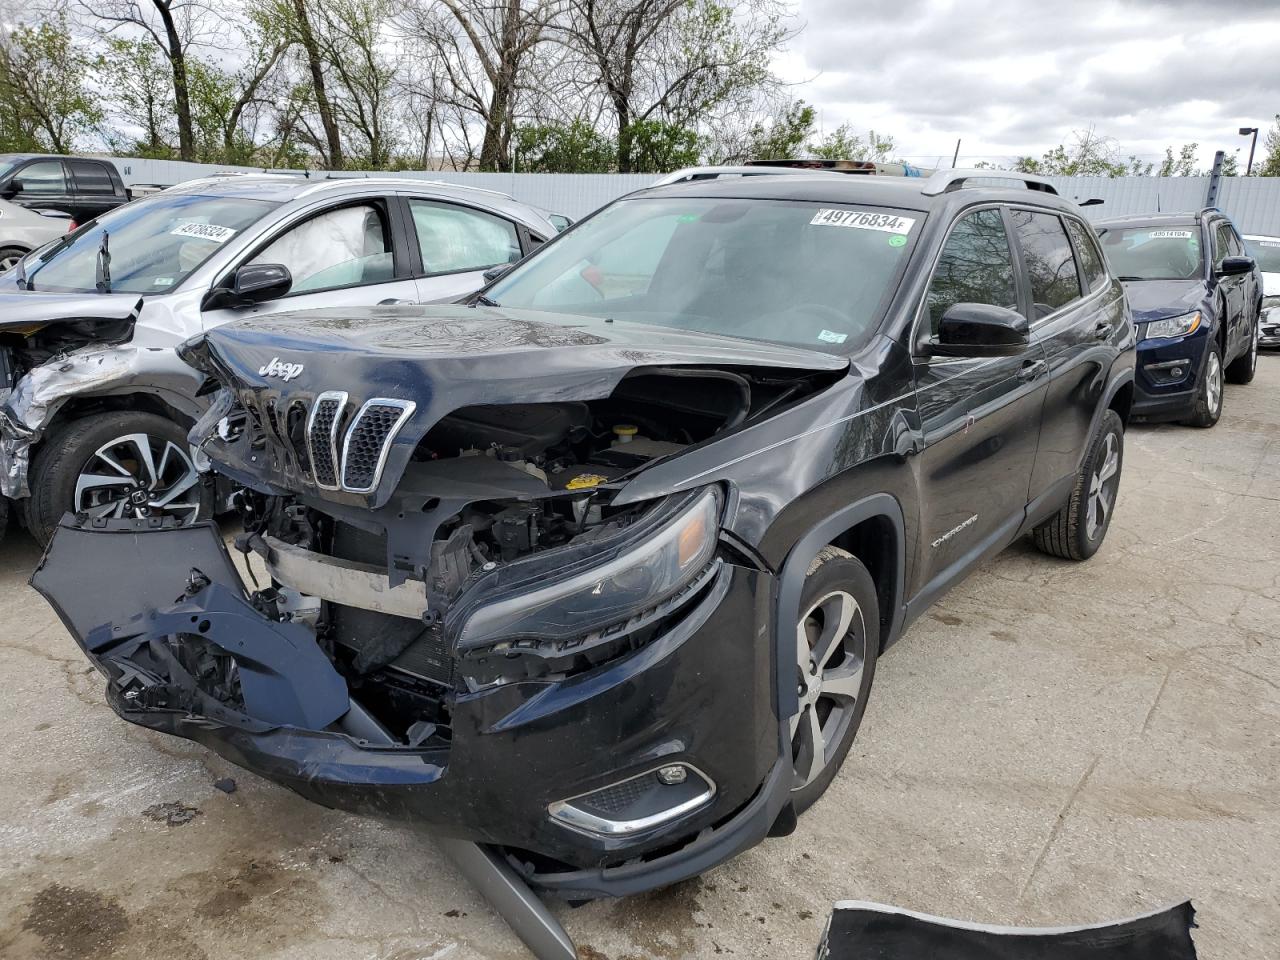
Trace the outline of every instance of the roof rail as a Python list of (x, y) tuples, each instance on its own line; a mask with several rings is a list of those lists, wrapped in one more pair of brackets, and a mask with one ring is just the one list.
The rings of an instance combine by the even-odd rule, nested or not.
[(1057, 195), (1057, 189), (1044, 178), (1019, 172), (987, 169), (951, 169), (936, 172), (929, 177), (922, 188), (921, 193), (926, 196), (934, 196), (963, 188), (969, 180), (981, 179), (1015, 180), (1025, 182), (1026, 189)]

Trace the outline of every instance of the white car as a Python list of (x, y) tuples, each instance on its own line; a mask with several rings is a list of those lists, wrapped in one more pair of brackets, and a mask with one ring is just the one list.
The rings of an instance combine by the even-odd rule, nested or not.
[(54, 212), (40, 213), (0, 199), (0, 273), (4, 273), (16, 265), (25, 255), (65, 234), (72, 225), (69, 215)]
[(1254, 257), (1263, 280), (1263, 299), (1260, 320), (1259, 346), (1280, 346), (1280, 237), (1261, 235), (1243, 235), (1249, 253)]
[(209, 404), (198, 392), (204, 377), (179, 359), (175, 347), (213, 327), (241, 318), (321, 307), (365, 306), (453, 301), (480, 289), (488, 271), (515, 262), (558, 232), (549, 217), (500, 193), (431, 181), (393, 178), (306, 179), (294, 176), (254, 175), (192, 181), (114, 209), (17, 262), (0, 280), (0, 329), (22, 330), (23, 338), (0, 347), (0, 374), (13, 388), (0, 391), (0, 494), (19, 502), (28, 531), (42, 544), (66, 510), (97, 517), (170, 516), (189, 522), (209, 514), (215, 497), (186, 441), (187, 431)]

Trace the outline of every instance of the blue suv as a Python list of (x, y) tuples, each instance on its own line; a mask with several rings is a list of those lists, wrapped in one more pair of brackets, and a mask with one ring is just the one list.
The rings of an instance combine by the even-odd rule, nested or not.
[(1263, 289), (1254, 258), (1247, 255), (1241, 237), (1230, 220), (1214, 207), (1195, 214), (1160, 214), (1109, 219), (1095, 224), (1107, 257), (1126, 290), (1139, 334), (1134, 415), (1154, 420), (1177, 420), (1197, 427), (1212, 427), (1221, 416), (1224, 379), (1244, 385), (1253, 380), (1257, 357), (1259, 321)]

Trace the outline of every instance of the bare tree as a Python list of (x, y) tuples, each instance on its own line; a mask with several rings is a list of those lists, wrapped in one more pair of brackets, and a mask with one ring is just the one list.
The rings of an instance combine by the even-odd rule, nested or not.
[(443, 75), (444, 82), (436, 87), (450, 105), (475, 117), (483, 127), (478, 164), (485, 170), (510, 170), (512, 132), (525, 84), (525, 69), (536, 47), (544, 41), (549, 23), (562, 11), (562, 0), (441, 0), (437, 3), (411, 4), (401, 19), (407, 35), (418, 39)]
[(735, 98), (772, 82), (768, 59), (788, 38), (785, 9), (774, 0), (750, 0), (728, 7), (714, 0), (570, 0), (570, 12), (560, 25), (562, 41), (579, 50), (612, 110), (618, 145), (619, 171), (632, 171), (635, 124), (652, 121), (678, 125), (694, 125), (700, 117)]

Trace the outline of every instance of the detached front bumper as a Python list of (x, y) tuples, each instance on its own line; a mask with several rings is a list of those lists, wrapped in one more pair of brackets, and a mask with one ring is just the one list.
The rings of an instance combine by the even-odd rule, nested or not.
[(1188, 336), (1175, 338), (1155, 338), (1138, 342), (1136, 363), (1136, 387), (1132, 415), (1150, 420), (1180, 419), (1192, 414), (1203, 371), (1203, 362), (1210, 334), (1206, 326)]
[[(713, 582), (674, 627), (634, 652), (565, 679), (515, 682), (454, 694), (449, 746), (426, 749), (369, 742), (349, 720), (360, 707), (305, 626), (269, 620), (250, 606), (214, 526), (183, 528), (117, 521), (95, 526), (65, 519), (31, 583), (52, 603), (91, 661), (108, 677), (107, 698), (114, 711), (132, 723), (199, 742), (233, 762), (329, 807), (419, 822), (448, 835), (502, 846), (532, 882), (572, 898), (630, 894), (695, 875), (763, 839), (788, 800), (789, 768), (780, 758), (769, 613), (771, 577), (723, 561)], [(551, 816), (551, 807), (672, 764), (684, 764), (714, 785), (711, 798), (656, 826), (612, 835), (571, 826)], [(228, 710), (168, 659), (178, 630), (219, 646), (236, 660), (245, 711)], [(604, 795), (599, 806), (627, 802), (625, 790)], [(103, 568), (121, 572), (103, 585), (90, 582)]]

